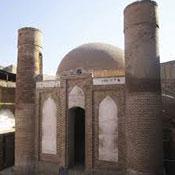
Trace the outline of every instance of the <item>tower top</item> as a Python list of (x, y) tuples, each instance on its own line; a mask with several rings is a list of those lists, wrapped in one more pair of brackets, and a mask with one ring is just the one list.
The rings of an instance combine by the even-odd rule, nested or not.
[(155, 6), (158, 6), (158, 3), (156, 1), (150, 0), (139, 0), (141, 1), (136, 1), (128, 5), (124, 10), (125, 13), (126, 9), (132, 6), (133, 6), (144, 3), (151, 4)]
[(156, 1), (150, 0), (141, 0), (141, 2), (148, 2), (154, 4), (154, 5), (158, 5)]
[(37, 29), (38, 28), (28, 27), (22, 27), (24, 28), (20, 28), (18, 31), (18, 47), (24, 45), (31, 45), (36, 46), (42, 48), (42, 34), (41, 30)]
[(23, 27), (19, 29), (18, 28), (18, 32), (29, 30), (30, 31), (37, 31), (42, 33), (40, 29), (32, 27)]

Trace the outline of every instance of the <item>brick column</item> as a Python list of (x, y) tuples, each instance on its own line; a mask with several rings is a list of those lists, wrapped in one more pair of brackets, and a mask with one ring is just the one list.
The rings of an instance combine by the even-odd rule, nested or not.
[(141, 0), (133, 3), (126, 7), (124, 14), (124, 23), (125, 45), (126, 78), (126, 105), (127, 135), (127, 175), (157, 175), (162, 174), (162, 134), (161, 111), (161, 102), (160, 71), (160, 66), (158, 44), (158, 32), (159, 26), (156, 13), (157, 5), (154, 1), (148, 0)]
[(16, 93), (16, 109), (15, 113), (16, 117), (16, 123), (15, 146), (15, 166), (17, 174), (32, 174), (33, 170), (35, 158), (35, 118), (35, 91), (36, 81), (42, 74), (42, 58), (41, 49), (42, 51), (41, 42), (42, 34), (38, 29), (26, 27), (26, 28), (19, 29), (18, 34), (18, 57), (17, 70)]

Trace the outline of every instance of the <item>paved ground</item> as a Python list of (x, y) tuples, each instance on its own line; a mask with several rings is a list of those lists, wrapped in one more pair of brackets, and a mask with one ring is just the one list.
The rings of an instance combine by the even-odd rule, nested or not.
[(9, 168), (2, 171), (0, 171), (0, 175), (12, 175), (13, 173), (11, 168)]
[[(122, 173), (114, 171), (108, 171), (100, 170), (96, 170), (92, 172), (85, 172), (84, 170), (78, 169), (70, 169), (70, 171), (69, 169), (65, 175), (122, 175)], [(13, 169), (11, 168), (7, 168), (9, 169), (6, 169), (2, 171), (0, 171), (0, 175), (15, 175)], [(39, 172), (35, 174), (35, 175), (58, 175), (58, 173), (51, 174), (47, 174), (42, 172)], [(30, 175), (34, 175), (34, 174), (27, 174)], [(23, 175), (27, 175), (26, 173)]]

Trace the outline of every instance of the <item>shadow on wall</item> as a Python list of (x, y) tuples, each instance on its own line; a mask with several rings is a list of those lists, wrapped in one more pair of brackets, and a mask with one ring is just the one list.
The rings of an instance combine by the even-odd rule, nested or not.
[(15, 118), (13, 113), (8, 109), (1, 109), (0, 112), (0, 170), (14, 165), (14, 159), (15, 137), (15, 131), (14, 133), (15, 127)]

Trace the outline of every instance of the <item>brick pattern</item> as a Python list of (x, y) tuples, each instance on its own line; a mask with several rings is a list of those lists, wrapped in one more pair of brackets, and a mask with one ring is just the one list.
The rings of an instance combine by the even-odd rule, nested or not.
[[(126, 145), (125, 140), (126, 142), (125, 131), (125, 100), (124, 93), (125, 95), (124, 86), (122, 85), (113, 85), (109, 86), (102, 86), (94, 87), (93, 90), (93, 118), (94, 116), (93, 121), (94, 132), (93, 130), (94, 138), (93, 142), (94, 144), (94, 153), (93, 151), (94, 157), (94, 167), (97, 169), (105, 169), (109, 168), (119, 170), (124, 169), (126, 160), (125, 161), (126, 155)], [(111, 162), (99, 160), (98, 156), (99, 140), (99, 134), (98, 136), (99, 128), (99, 106), (100, 102), (107, 96), (110, 96), (115, 102), (118, 108), (118, 141), (119, 157), (119, 161), (117, 162)]]
[(15, 101), (15, 88), (10, 88), (0, 87), (1, 90), (0, 93), (1, 91), (0, 102), (5, 103), (14, 103)]
[(67, 92), (67, 80), (63, 79), (61, 82), (60, 93), (60, 116), (59, 123), (60, 133), (59, 137), (60, 141), (59, 147), (60, 153), (59, 151), (60, 155), (60, 165), (65, 166), (67, 166), (66, 149), (66, 136), (67, 132), (66, 128), (67, 118), (66, 120), (67, 113), (66, 111), (67, 107), (67, 94), (66, 96)]
[(162, 140), (162, 132), (161, 127), (162, 125), (161, 120), (162, 116), (160, 111), (161, 105), (161, 99), (159, 94), (149, 92), (144, 93), (127, 94), (126, 108), (127, 126), (127, 147), (128, 153), (127, 158), (128, 168), (132, 169), (138, 172), (147, 172), (153, 175), (155, 174), (159, 174), (161, 170), (160, 167), (164, 165), (161, 164), (162, 156), (162, 145), (159, 140)]
[(13, 113), (15, 113), (15, 88), (1, 87), (0, 88), (0, 104), (1, 102), (0, 106), (0, 110), (3, 109), (8, 109)]
[(162, 134), (161, 94), (160, 79), (160, 65), (158, 43), (158, 31), (159, 25), (157, 15), (157, 4), (153, 1), (138, 1), (131, 4), (125, 8), (124, 15), (125, 50), (126, 72), (126, 127), (127, 135), (126, 139), (127, 143), (127, 175), (158, 175), (163, 173)]
[[(93, 151), (92, 142), (92, 136), (93, 138), (92, 131), (92, 94), (92, 79), (90, 75), (88, 74), (84, 74), (86, 75), (79, 76), (67, 77), (67, 95), (68, 95), (70, 91), (71, 91), (73, 87), (77, 85), (78, 86), (84, 91), (85, 95), (85, 165), (87, 169), (91, 169), (93, 165), (92, 162), (93, 156), (92, 158), (93, 154), (92, 149)], [(68, 137), (66, 138), (68, 139)], [(66, 141), (68, 142), (68, 140)]]
[[(171, 172), (174, 173), (175, 162), (172, 160), (175, 160), (175, 112), (174, 108), (175, 104), (175, 80), (173, 77), (169, 79), (162, 79), (162, 101), (163, 109), (162, 107), (163, 115), (163, 130), (164, 138), (163, 136), (164, 150), (164, 157), (165, 167), (167, 171), (167, 172)], [(171, 65), (167, 66), (170, 67), (170, 66)], [(171, 72), (170, 69), (169, 72)]]
[(36, 81), (38, 76), (42, 74), (41, 69), (42, 65), (42, 61), (40, 57), (41, 49), (41, 33), (37, 29), (31, 28), (23, 28), (18, 31), (18, 64), (17, 68), (16, 91), (16, 109), (15, 113), (16, 119), (15, 154), (15, 161), (16, 171), (19, 173), (29, 172), (33, 169), (34, 165), (35, 155), (35, 126), (35, 95)]
[(35, 134), (38, 136), (37, 139), (38, 145), (37, 143), (38, 149), (37, 147), (38, 155), (38, 160), (47, 161), (55, 163), (59, 163), (59, 151), (59, 138), (57, 135), (57, 153), (56, 155), (52, 155), (44, 154), (41, 152), (42, 132), (42, 113), (43, 105), (45, 101), (49, 97), (51, 97), (53, 99), (57, 106), (57, 133), (59, 133), (59, 122), (58, 122), (60, 114), (59, 112), (60, 108), (59, 105), (60, 107), (59, 93), (59, 89), (53, 88), (55, 89), (48, 89), (40, 90), (40, 91), (36, 93), (38, 93), (40, 94), (40, 98), (37, 100), (40, 100), (38, 104), (37, 102), (37, 106), (36, 110), (38, 111), (38, 115), (36, 115), (37, 121), (39, 122), (36, 122), (36, 130)]
[[(37, 89), (37, 96), (36, 103), (37, 109), (36, 116), (37, 120), (36, 125), (36, 131), (39, 133), (36, 133), (37, 138), (36, 141), (39, 140), (38, 148), (36, 148), (36, 152), (39, 152), (38, 159), (36, 160), (43, 161), (47, 161), (51, 163), (55, 163), (59, 166), (63, 166), (68, 167), (69, 163), (69, 153), (68, 155), (69, 143), (68, 132), (70, 128), (68, 124), (68, 95), (74, 86), (78, 86), (84, 91), (85, 95), (85, 157), (85, 164), (86, 170), (97, 169), (105, 169), (118, 170), (124, 169), (126, 160), (125, 159), (126, 157), (125, 128), (124, 122), (125, 124), (124, 112), (125, 100), (124, 93), (125, 95), (124, 85), (95, 86), (92, 85), (92, 77), (88, 74), (80, 76), (68, 76), (60, 79), (61, 81), (61, 86), (54, 88), (49, 88)], [(118, 103), (119, 111), (119, 135), (120, 139), (119, 144), (120, 156), (120, 160), (118, 164), (109, 162), (101, 161), (98, 160), (98, 106), (101, 100), (109, 95)], [(40, 154), (41, 132), (41, 117), (42, 105), (44, 101), (48, 96), (52, 96), (55, 100), (57, 104), (58, 113), (57, 118), (57, 136), (58, 138), (57, 143), (58, 149), (58, 153), (55, 157), (50, 155), (44, 155)]]
[[(40, 112), (42, 109), (42, 105), (44, 101), (48, 96), (52, 96), (57, 103), (58, 107), (58, 118), (57, 135), (58, 138), (57, 143), (58, 149), (58, 153), (55, 157), (50, 155), (40, 155), (40, 151), (38, 160), (42, 162), (50, 162), (51, 164), (56, 163), (57, 168), (62, 165), (64, 161), (66, 166), (66, 159), (68, 162), (68, 153), (66, 153), (68, 141), (67, 133), (68, 125), (66, 124), (67, 120), (67, 105), (68, 95), (72, 88), (76, 85), (83, 89), (85, 93), (86, 98), (86, 136), (87, 140), (86, 149), (86, 170), (90, 170), (94, 169), (97, 173), (99, 169), (105, 171), (110, 169), (116, 172), (120, 172), (125, 174), (126, 163), (126, 137), (125, 132), (126, 128), (125, 124), (128, 119), (127, 126), (128, 130), (133, 128), (135, 129), (134, 134), (129, 133), (128, 137), (131, 139), (137, 137), (139, 138), (135, 144), (139, 144), (141, 146), (136, 149), (136, 146), (132, 146), (127, 145), (131, 149), (132, 154), (128, 160), (128, 166), (131, 162), (132, 165), (130, 167), (137, 165), (137, 171), (130, 169), (128, 170), (128, 174), (138, 173), (150, 165), (144, 163), (144, 168), (142, 162), (149, 158), (152, 160), (152, 158), (143, 156), (143, 160), (138, 163), (134, 163), (136, 157), (139, 153), (147, 156), (150, 151), (154, 152), (155, 147), (158, 154), (158, 147), (156, 144), (156, 139), (161, 136), (161, 131), (156, 133), (152, 138), (155, 142), (151, 149), (147, 149), (150, 145), (151, 140), (145, 146), (141, 145), (144, 144), (146, 138), (149, 140), (146, 136), (154, 132), (148, 128), (154, 126), (155, 131), (158, 124), (160, 115), (158, 115), (161, 103), (159, 94), (149, 93), (144, 93), (136, 94), (129, 95), (129, 99), (126, 110), (130, 115), (127, 114), (128, 118), (126, 118), (125, 109), (125, 85), (94, 86), (92, 86), (92, 79), (87, 77), (77, 77), (73, 76), (75, 77), (63, 78), (61, 81), (61, 88), (46, 88), (37, 90), (37, 99), (36, 101), (39, 118), (39, 125), (38, 132), (41, 131), (41, 116)], [(119, 109), (119, 162), (115, 163), (103, 161), (98, 160), (98, 108), (99, 104), (107, 95), (111, 96), (115, 101)], [(162, 85), (163, 89), (162, 93), (164, 93), (164, 87), (172, 87), (174, 81), (162, 80)], [(147, 114), (148, 118), (143, 121), (141, 119), (146, 112)], [(154, 110), (153, 117), (149, 117), (150, 112), (152, 113)], [(154, 169), (152, 162), (156, 162), (151, 160), (151, 164)], [(65, 154), (64, 156), (62, 150), (65, 150)], [(130, 121), (134, 117), (134, 122)], [(42, 137), (38, 137), (36, 142)], [(67, 134), (63, 133), (63, 128), (66, 133)], [(149, 129), (149, 133), (145, 132)], [(137, 155), (133, 152), (137, 151)], [(41, 162), (40, 168), (42, 168), (42, 164)], [(134, 154), (135, 159), (132, 158)], [(48, 169), (44, 171), (50, 171)], [(155, 153), (153, 157), (155, 158)], [(157, 156), (162, 156), (160, 154)], [(151, 126), (148, 125), (151, 123)], [(159, 116), (158, 118), (155, 116)], [(132, 148), (134, 147), (134, 151)]]
[(157, 15), (157, 9), (155, 5), (152, 1), (139, 1), (130, 5), (125, 9), (124, 14), (124, 23), (125, 45), (126, 77), (127, 90), (132, 91), (138, 91), (143, 92), (148, 91), (160, 91), (160, 65), (158, 43), (158, 33), (159, 25)]

